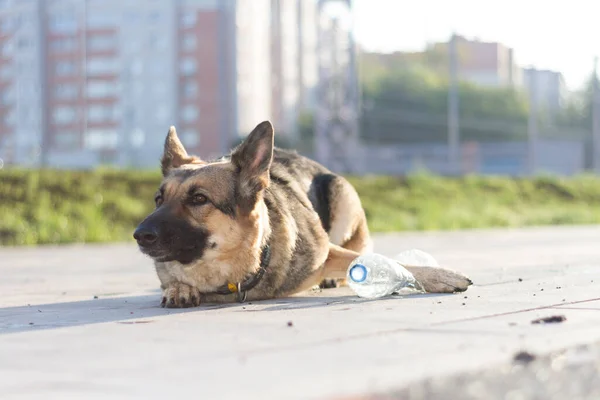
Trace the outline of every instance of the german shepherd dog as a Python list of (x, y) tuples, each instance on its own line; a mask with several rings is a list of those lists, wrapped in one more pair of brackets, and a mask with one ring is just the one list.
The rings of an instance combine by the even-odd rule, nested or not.
[[(173, 127), (168, 132), (161, 161), (163, 181), (155, 196), (156, 209), (140, 223), (134, 234), (140, 250), (153, 259), (162, 290), (162, 307), (191, 307), (204, 303), (264, 300), (293, 295), (332, 280), (343, 281), (349, 265), (359, 254), (370, 250), (371, 243), (365, 214), (357, 193), (348, 181), (319, 164), (292, 151), (274, 148), (274, 131), (271, 123), (266, 121), (259, 124), (231, 154), (216, 161), (204, 161), (186, 152)], [(466, 276), (450, 270), (433, 267), (407, 267), (427, 292), (446, 293), (467, 290), (471, 282)]]

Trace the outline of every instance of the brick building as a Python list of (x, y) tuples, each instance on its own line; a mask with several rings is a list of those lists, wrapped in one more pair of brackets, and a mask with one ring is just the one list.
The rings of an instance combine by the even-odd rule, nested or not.
[[(313, 1), (285, 0), (0, 0), (0, 157), (6, 163), (81, 168), (104, 163), (156, 167), (168, 126), (175, 125), (183, 141), (190, 151), (207, 158), (226, 151), (237, 136), (246, 134), (260, 121), (271, 118), (284, 132), (294, 126), (297, 110), (316, 82), (305, 77), (316, 76), (316, 63), (310, 64), (305, 60), (295, 69), (288, 67), (300, 59), (300, 53), (310, 51), (310, 45), (298, 40), (302, 29), (310, 32)], [(285, 21), (285, 28), (278, 32), (273, 21)], [(278, 68), (276, 60), (282, 60), (286, 68)], [(272, 112), (280, 107), (286, 114)], [(272, 82), (285, 82), (283, 88)]]

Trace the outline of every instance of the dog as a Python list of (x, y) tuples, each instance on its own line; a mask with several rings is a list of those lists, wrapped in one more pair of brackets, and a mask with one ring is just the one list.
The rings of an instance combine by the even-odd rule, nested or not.
[[(320, 164), (295, 152), (274, 147), (274, 130), (270, 121), (263, 121), (230, 154), (214, 161), (206, 161), (187, 153), (173, 126), (168, 131), (161, 160), (163, 180), (155, 196), (156, 209), (140, 223), (133, 235), (141, 252), (153, 259), (162, 292), (161, 307), (176, 308), (197, 306), (203, 303), (221, 303), (266, 300), (294, 295), (331, 280), (343, 281), (350, 263), (362, 253), (370, 251), (372, 245), (366, 216), (357, 192), (345, 178), (332, 172)], [(463, 274), (443, 268), (405, 266), (421, 284), (426, 293), (443, 293), (465, 291), (472, 282)]]

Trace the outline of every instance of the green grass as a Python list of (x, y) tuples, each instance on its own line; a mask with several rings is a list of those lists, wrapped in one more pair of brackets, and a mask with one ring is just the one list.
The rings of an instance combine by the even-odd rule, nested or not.
[[(572, 178), (540, 177), (534, 179), (470, 176), (459, 178), (445, 178), (422, 173), (403, 178), (389, 177), (348, 177), (360, 193), (372, 231), (382, 232), (413, 230), (444, 230), (478, 228), (600, 223), (600, 178), (592, 176), (580, 176)], [(27, 245), (59, 243), (129, 241), (134, 228), (153, 208), (153, 195), (160, 181), (159, 173), (146, 172), (98, 170), (93, 172), (6, 169), (0, 171), (0, 245)]]

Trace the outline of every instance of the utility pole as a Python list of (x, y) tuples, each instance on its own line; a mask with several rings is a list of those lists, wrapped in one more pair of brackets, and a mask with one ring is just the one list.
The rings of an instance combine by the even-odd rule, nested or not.
[(537, 167), (537, 153), (538, 127), (537, 119), (538, 117), (538, 107), (537, 84), (538, 73), (536, 68), (531, 68), (530, 73), (528, 89), (529, 91), (529, 104), (528, 127), (528, 166), (530, 175), (535, 175)]
[(458, 174), (460, 170), (459, 165), (460, 129), (459, 124), (459, 107), (458, 78), (458, 70), (457, 37), (453, 31), (449, 44), (449, 77), (448, 108), (448, 158), (451, 174)]
[(358, 108), (356, 59), (354, 37), (353, 33), (352, 0), (318, 0), (318, 33), (317, 48), (318, 76), (317, 103), (315, 118), (315, 152), (317, 160), (337, 172), (354, 172), (362, 170), (362, 163), (357, 163), (355, 159), (359, 148), (358, 139)]
[(594, 64), (592, 78), (592, 99), (591, 103), (592, 123), (592, 162), (593, 170), (596, 174), (600, 172), (600, 127), (599, 90), (597, 71), (598, 58), (597, 55), (594, 59)]

